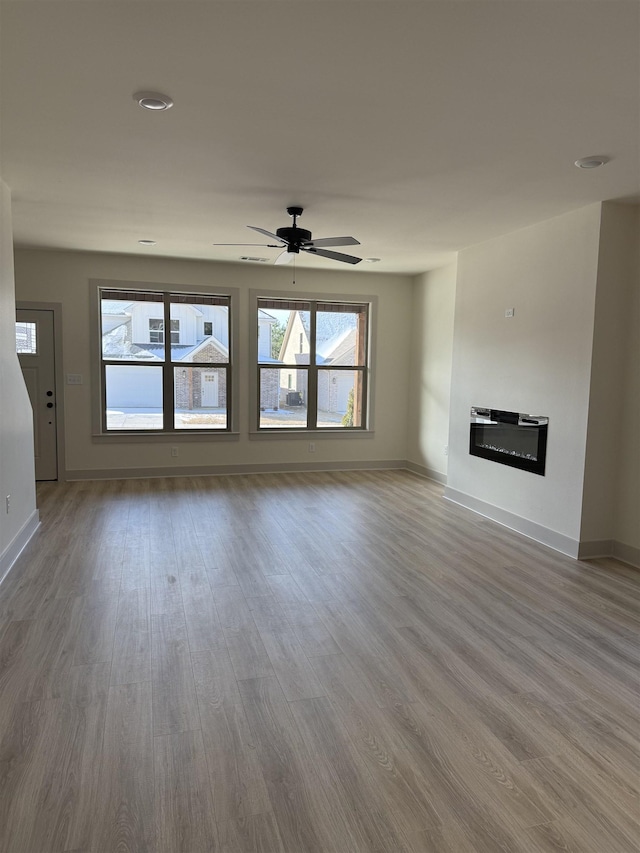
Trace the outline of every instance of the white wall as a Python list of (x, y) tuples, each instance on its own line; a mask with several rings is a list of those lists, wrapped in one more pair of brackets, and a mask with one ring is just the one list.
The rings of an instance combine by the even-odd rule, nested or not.
[[(596, 287), (601, 205), (593, 205), (465, 250), (459, 254), (454, 333), (447, 495), (571, 553), (577, 551), (580, 534)], [(547, 469), (544, 477), (468, 455), (470, 406), (479, 405), (549, 417)], [(515, 308), (513, 319), (505, 319), (506, 308)]]
[[(625, 219), (635, 218), (631, 225), (635, 233), (627, 247), (628, 268), (630, 273), (630, 285), (628, 289), (627, 314), (627, 338), (625, 351), (620, 429), (616, 438), (619, 447), (617, 489), (612, 537), (616, 546), (616, 554), (640, 566), (640, 480), (640, 245), (640, 209), (633, 210), (625, 209)], [(615, 346), (619, 336), (615, 334), (610, 346)]]
[[(84, 385), (65, 386), (65, 405), (67, 469), (71, 477), (80, 472), (129, 469), (204, 468), (218, 466), (301, 463), (320, 467), (326, 463), (370, 463), (406, 460), (406, 419), (409, 378), (409, 328), (411, 320), (411, 278), (356, 271), (298, 270), (295, 289), (291, 282), (291, 272), (282, 268), (86, 253), (16, 250), (16, 286), (20, 301), (57, 301), (63, 304), (64, 326), (63, 358), (64, 372), (83, 374)], [(240, 437), (238, 441), (193, 442), (176, 437), (170, 444), (179, 447), (179, 457), (171, 458), (169, 442), (117, 443), (91, 439), (89, 278), (207, 286), (215, 290), (216, 285), (240, 288)], [(249, 375), (248, 336), (255, 333), (255, 317), (249, 317), (249, 288), (283, 291), (378, 296), (379, 315), (374, 382), (375, 386), (374, 436), (370, 437), (314, 437), (317, 452), (310, 458), (307, 441), (286, 437), (282, 439), (249, 439)]]
[[(638, 380), (640, 364), (630, 350), (638, 335), (638, 314), (629, 307), (638, 289), (637, 266), (637, 232), (638, 210), (630, 205), (607, 203), (602, 206), (597, 275), (597, 283), (584, 488), (580, 539), (584, 543), (606, 542), (614, 536), (614, 519), (618, 513), (627, 518), (627, 500), (618, 498), (620, 481), (628, 471), (635, 471), (635, 482), (640, 478), (639, 456), (636, 441), (620, 441), (622, 425), (629, 432), (634, 420), (632, 413), (638, 402)], [(640, 501), (636, 505), (636, 548), (640, 534)], [(630, 528), (623, 536), (627, 545), (633, 544), (628, 537), (632, 532)]]
[(444, 448), (448, 444), (451, 373), (457, 264), (453, 263), (445, 267), (427, 272), (414, 278), (411, 347), (411, 370), (409, 388), (408, 431), (408, 460), (417, 469), (442, 482), (446, 481), (448, 460)]
[[(0, 499), (0, 578), (23, 546), (37, 521), (36, 507), (32, 410), (16, 354), (15, 339), (15, 302), (10, 190), (0, 180)], [(6, 512), (6, 495), (11, 495), (10, 513)]]

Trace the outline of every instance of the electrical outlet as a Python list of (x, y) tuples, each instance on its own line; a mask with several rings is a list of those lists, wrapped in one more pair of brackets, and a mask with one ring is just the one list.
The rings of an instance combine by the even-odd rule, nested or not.
[(178, 447), (174, 446), (172, 447), (171, 448), (171, 457), (178, 457)]
[(10, 512), (10, 507), (11, 497), (12, 496), (8, 495), (6, 497), (6, 513), (9, 514)]
[(506, 309), (505, 310), (505, 318), (513, 318), (515, 314), (515, 309), (513, 308), (508, 308)]
[(316, 446), (315, 442), (309, 442), (308, 450), (311, 454), (312, 453), (316, 452)]

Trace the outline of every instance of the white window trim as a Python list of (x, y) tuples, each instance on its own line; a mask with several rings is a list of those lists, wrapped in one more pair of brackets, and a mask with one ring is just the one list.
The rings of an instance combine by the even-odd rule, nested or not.
[[(142, 281), (89, 279), (91, 375), (92, 440), (107, 443), (184, 442), (237, 441), (239, 437), (240, 381), (238, 366), (239, 360), (239, 288)], [(102, 420), (101, 341), (100, 334), (100, 304), (99, 293), (101, 289), (130, 291), (135, 290), (168, 293), (175, 293), (229, 296), (230, 326), (230, 338), (229, 357), (231, 368), (230, 398), (231, 413), (229, 430), (207, 430), (200, 432), (189, 430), (137, 432), (133, 430), (125, 432), (103, 431)]]
[[(250, 421), (249, 440), (280, 440), (285, 439), (304, 440), (310, 437), (344, 440), (370, 438), (374, 436), (375, 391), (376, 377), (375, 363), (377, 344), (377, 331), (378, 297), (364, 294), (350, 294), (295, 290), (249, 289), (249, 323), (250, 335), (248, 348), (250, 364), (249, 387), (249, 413)], [(317, 428), (258, 428), (259, 393), (258, 380), (258, 336), (255, 331), (258, 312), (258, 299), (308, 300), (324, 302), (366, 303), (369, 307), (369, 318), (367, 400), (367, 427), (363, 429)]]

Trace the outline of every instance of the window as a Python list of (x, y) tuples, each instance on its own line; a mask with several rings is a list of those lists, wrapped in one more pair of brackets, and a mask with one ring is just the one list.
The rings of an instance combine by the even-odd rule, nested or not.
[[(161, 344), (164, 343), (164, 319), (149, 319), (149, 343)], [(180, 320), (170, 320), (170, 329), (171, 343), (176, 344), (180, 342)]]
[(19, 354), (37, 355), (37, 340), (36, 323), (32, 322), (16, 322), (16, 352)]
[[(225, 296), (100, 288), (99, 292), (100, 314), (101, 422), (102, 432), (126, 432), (229, 431), (231, 420), (230, 406), (231, 374), (230, 341), (230, 296)], [(165, 340), (165, 328), (170, 328), (170, 341)]]
[(261, 324), (282, 325), (284, 333), (278, 354), (268, 358), (258, 348), (258, 391), (259, 409), (257, 427), (261, 430), (319, 430), (366, 430), (368, 372), (369, 304), (335, 301), (277, 299), (258, 297), (258, 328)]

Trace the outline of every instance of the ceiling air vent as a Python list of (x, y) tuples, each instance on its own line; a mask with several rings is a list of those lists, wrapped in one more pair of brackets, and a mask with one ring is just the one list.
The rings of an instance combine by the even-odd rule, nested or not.
[(262, 263), (267, 262), (267, 258), (248, 256), (241, 256), (240, 259), (244, 261), (254, 262), (258, 262)]

